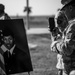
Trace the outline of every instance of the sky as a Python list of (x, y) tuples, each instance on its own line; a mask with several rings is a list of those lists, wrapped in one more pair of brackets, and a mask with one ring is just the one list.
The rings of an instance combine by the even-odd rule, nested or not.
[[(62, 7), (61, 0), (29, 0), (29, 6), (31, 7), (31, 11), (33, 11), (29, 14), (32, 15), (52, 15), (56, 13), (57, 9)], [(26, 15), (26, 12), (22, 12), (24, 11), (24, 7), (26, 7), (26, 1), (28, 0), (0, 0), (0, 4), (1, 3), (5, 5), (5, 12), (9, 14), (10, 15)]]

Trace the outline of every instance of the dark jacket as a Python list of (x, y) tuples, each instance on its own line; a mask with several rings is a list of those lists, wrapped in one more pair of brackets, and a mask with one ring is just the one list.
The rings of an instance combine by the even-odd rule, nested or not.
[(28, 53), (25, 53), (21, 50), (19, 48), (15, 47), (13, 53), (11, 54), (13, 55), (8, 58), (6, 56), (7, 54), (5, 52), (4, 56), (5, 60), (4, 58), (5, 62), (5, 66), (7, 75), (8, 74), (13, 74), (17, 73), (28, 72), (33, 71), (32, 65), (30, 60), (29, 62), (30, 57), (27, 56), (30, 56), (26, 54)]

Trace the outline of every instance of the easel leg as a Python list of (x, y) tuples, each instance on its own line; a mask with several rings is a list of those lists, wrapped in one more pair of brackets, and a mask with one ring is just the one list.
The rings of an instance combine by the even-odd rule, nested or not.
[(30, 72), (28, 72), (28, 75), (30, 75)]

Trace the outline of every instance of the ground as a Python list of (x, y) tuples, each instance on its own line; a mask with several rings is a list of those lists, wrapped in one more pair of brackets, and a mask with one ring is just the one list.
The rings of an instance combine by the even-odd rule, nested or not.
[[(50, 47), (51, 41), (49, 32), (48, 34), (29, 34), (27, 35), (28, 43), (31, 43), (38, 46), (34, 48), (30, 48), (30, 51), (31, 59), (33, 67), (33, 71), (29, 73), (31, 74), (29, 75), (57, 75), (57, 71), (56, 66), (57, 61), (56, 57), (56, 53), (52, 52), (51, 53)], [(22, 74), (17, 74), (20, 75), (28, 75), (28, 73), (20, 73)]]
[(28, 42), (29, 43), (31, 43), (36, 45), (38, 46), (34, 48), (30, 48), (30, 53), (32, 62), (33, 68), (34, 71), (29, 74), (34, 75), (57, 75), (56, 62), (57, 62), (56, 57), (56, 53), (51, 52), (50, 47), (51, 42), (50, 35), (51, 34), (30, 34), (27, 36)]

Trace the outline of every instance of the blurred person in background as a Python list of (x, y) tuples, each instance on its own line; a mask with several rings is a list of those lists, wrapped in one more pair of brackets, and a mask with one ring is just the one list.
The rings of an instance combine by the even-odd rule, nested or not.
[[(0, 67), (0, 75), (6, 75), (5, 68), (4, 64), (5, 64), (3, 56), (4, 51), (0, 48), (0, 62), (1, 62)], [(6, 12), (5, 14), (5, 6), (2, 4), (0, 4), (0, 20), (3, 20), (10, 19), (10, 18)], [(3, 35), (2, 33), (3, 31), (1, 25), (0, 28), (0, 46), (1, 48), (2, 43), (2, 39)]]
[(5, 14), (5, 6), (2, 4), (0, 4), (0, 20), (10, 19), (10, 18), (6, 12)]

